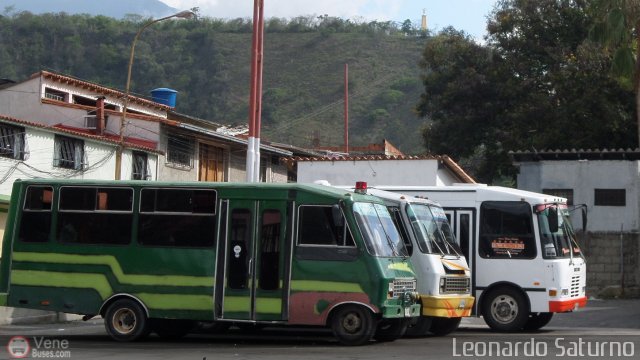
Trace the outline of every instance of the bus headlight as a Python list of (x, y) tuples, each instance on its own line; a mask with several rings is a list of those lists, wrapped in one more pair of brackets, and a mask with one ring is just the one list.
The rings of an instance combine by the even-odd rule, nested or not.
[(569, 290), (567, 288), (563, 288), (561, 291), (561, 295), (563, 296), (567, 296), (569, 294)]

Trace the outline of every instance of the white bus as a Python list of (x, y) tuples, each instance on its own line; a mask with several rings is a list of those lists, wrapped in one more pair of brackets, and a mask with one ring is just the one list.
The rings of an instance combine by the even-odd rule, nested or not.
[(471, 275), (467, 262), (456, 241), (444, 211), (438, 203), (425, 199), (367, 187), (365, 182), (357, 182), (356, 187), (340, 187), (354, 191), (374, 195), (384, 201), (400, 234), (404, 241), (418, 280), (417, 287), (422, 307), (421, 315), (405, 333), (410, 336), (424, 336), (430, 334), (440, 336), (446, 335), (457, 329), (463, 317), (471, 316), (474, 300), (471, 294)]
[(462, 251), (469, 263), (472, 275), (472, 292), (477, 300), (472, 313), (482, 316), (487, 324), (494, 330), (503, 331), (537, 330), (548, 324), (554, 313), (573, 311), (586, 305), (586, 264), (570, 221), (569, 209), (565, 198), (502, 187), (472, 184), (451, 186), (375, 186), (378, 188), (400, 193), (426, 197), (442, 204)]

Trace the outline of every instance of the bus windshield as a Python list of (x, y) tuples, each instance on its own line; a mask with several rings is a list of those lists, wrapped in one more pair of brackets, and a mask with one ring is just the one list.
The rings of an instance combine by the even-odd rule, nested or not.
[(577, 243), (577, 238), (572, 226), (570, 219), (570, 214), (566, 206), (560, 206), (547, 204), (537, 206), (536, 210), (540, 232), (540, 239), (544, 258), (568, 258), (574, 256), (581, 256), (581, 251)]
[(418, 245), (422, 253), (431, 253), (445, 255), (459, 255), (459, 250), (456, 249), (457, 246), (450, 227), (444, 212), (441, 208), (437, 207), (428, 206), (424, 204), (413, 203), (407, 205), (407, 214), (411, 222), (412, 227), (417, 239)]
[(371, 203), (355, 202), (353, 208), (355, 217), (361, 230), (368, 251), (374, 256), (385, 257), (401, 256), (406, 257), (408, 253), (400, 236), (387, 209), (384, 205)]

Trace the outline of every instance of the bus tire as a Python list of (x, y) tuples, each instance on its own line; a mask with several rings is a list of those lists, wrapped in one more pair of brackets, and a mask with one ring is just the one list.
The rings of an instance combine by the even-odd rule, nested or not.
[(335, 310), (331, 317), (331, 328), (334, 335), (340, 343), (344, 345), (355, 346), (366, 344), (372, 337), (376, 328), (375, 323), (371, 311), (361, 306), (353, 305), (344, 305)]
[(461, 317), (447, 318), (441, 317), (437, 317), (433, 319), (432, 325), (430, 331), (433, 335), (438, 336), (445, 336), (451, 333), (456, 330), (459, 326), (461, 322)]
[(429, 335), (431, 327), (432, 327), (433, 317), (421, 316), (417, 318), (415, 323), (408, 327), (407, 331), (405, 332), (405, 336), (412, 337), (424, 337)]
[(529, 331), (535, 331), (540, 329), (548, 324), (551, 320), (554, 314), (550, 312), (541, 312), (539, 313), (531, 313), (525, 324), (523, 329)]
[(493, 290), (483, 299), (483, 316), (486, 323), (495, 331), (508, 332), (516, 332), (522, 330), (529, 316), (529, 307), (524, 297), (521, 292), (511, 287), (501, 287)]
[(376, 340), (380, 342), (387, 342), (394, 341), (404, 335), (407, 329), (411, 319), (403, 319), (384, 319), (378, 323), (377, 328), (373, 337)]
[(166, 319), (153, 319), (152, 324), (153, 331), (160, 337), (166, 339), (177, 339), (181, 338), (185, 336), (193, 330), (195, 326), (195, 322), (188, 320)]
[(122, 342), (128, 342), (138, 340), (147, 336), (150, 332), (151, 328), (145, 312), (141, 305), (137, 302), (128, 298), (123, 298), (117, 300), (110, 304), (105, 313), (105, 327), (107, 332), (114, 340)]

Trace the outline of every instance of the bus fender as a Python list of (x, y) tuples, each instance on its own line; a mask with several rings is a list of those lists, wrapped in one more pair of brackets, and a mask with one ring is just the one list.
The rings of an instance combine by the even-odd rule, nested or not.
[(118, 293), (111, 296), (106, 300), (105, 300), (103, 304), (100, 308), (98, 313), (103, 317), (110, 304), (115, 301), (122, 298), (129, 298), (135, 301), (140, 304), (140, 305), (144, 310), (148, 319), (149, 317), (149, 311), (146, 305), (137, 297), (127, 293)]
[(360, 302), (354, 301), (343, 301), (345, 302), (341, 302), (334, 304), (327, 312), (327, 316), (324, 320), (326, 324), (330, 320), (334, 310), (342, 306), (350, 304), (355, 305), (362, 306), (368, 309), (374, 314), (378, 314), (380, 312), (375, 309), (375, 308), (368, 304)]

